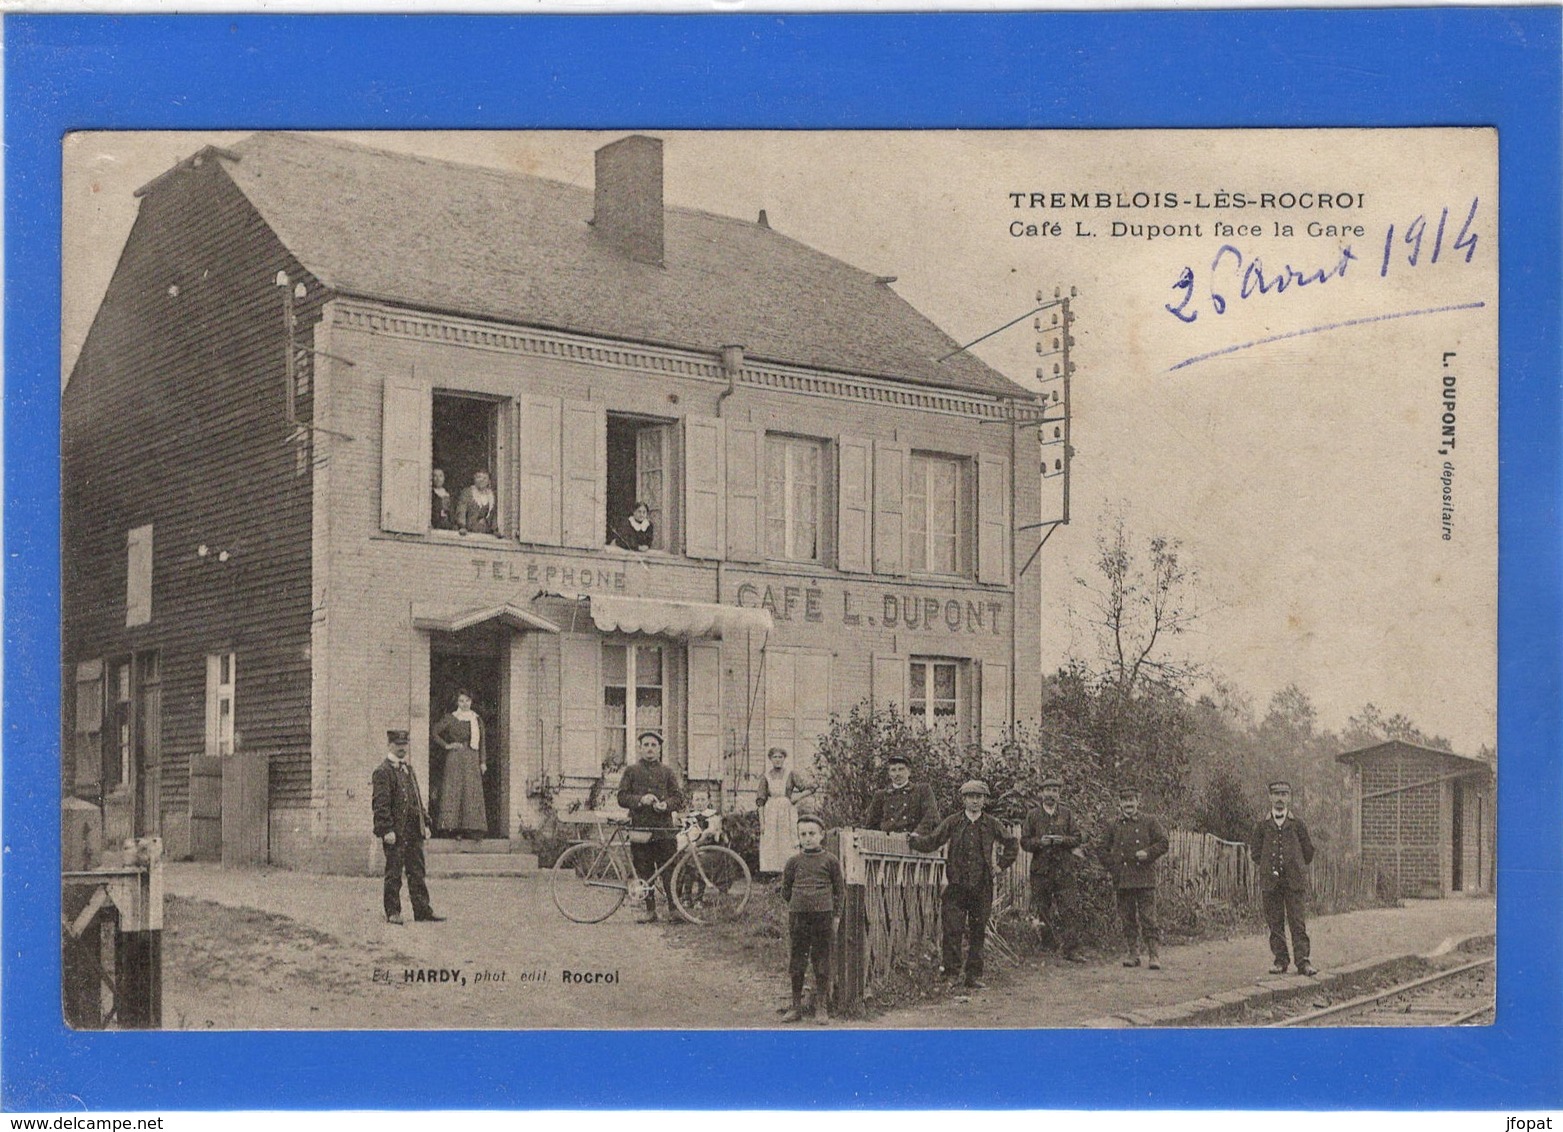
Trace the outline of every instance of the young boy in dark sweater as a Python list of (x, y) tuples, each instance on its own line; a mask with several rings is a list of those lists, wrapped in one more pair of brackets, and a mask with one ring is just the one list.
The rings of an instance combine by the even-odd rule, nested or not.
[(843, 907), (845, 887), (840, 860), (822, 848), (823, 823), (811, 815), (797, 819), (797, 835), (801, 850), (787, 861), (783, 871), (782, 898), (789, 905), (791, 1005), (781, 1021), (796, 1022), (802, 1018), (802, 993), (806, 970), (811, 957), (815, 975), (815, 1021), (822, 1026), (829, 1023), (831, 948), (835, 919)]

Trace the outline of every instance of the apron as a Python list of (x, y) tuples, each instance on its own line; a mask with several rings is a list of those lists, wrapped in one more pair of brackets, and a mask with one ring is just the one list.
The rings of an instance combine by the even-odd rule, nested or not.
[(788, 859), (797, 851), (796, 826), (797, 807), (785, 796), (789, 771), (785, 767), (780, 770), (769, 769), (766, 774), (770, 796), (761, 813), (760, 848), (760, 872), (765, 873), (781, 873)]

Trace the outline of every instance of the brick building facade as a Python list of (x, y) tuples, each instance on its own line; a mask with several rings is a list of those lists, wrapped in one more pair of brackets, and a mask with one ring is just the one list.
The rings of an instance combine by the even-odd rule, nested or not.
[(1441, 897), (1461, 892), (1493, 892), (1495, 839), (1494, 770), (1488, 762), (1398, 741), (1343, 753), (1338, 760), (1351, 766), (1357, 787), (1357, 839), (1365, 864), (1392, 879), (1401, 897)]
[[(957, 345), (877, 278), (753, 223), (663, 205), (661, 142), (634, 136), (599, 150), (595, 190), (301, 136), (257, 134), (229, 150), (205, 149), (142, 190), (140, 215), (64, 396), (66, 789), (103, 806), (106, 835), (161, 834), (171, 855), (351, 872), (370, 867), (368, 780), (388, 727), (411, 726), (414, 760), (432, 786), (441, 777), (430, 729), (468, 687), (489, 738), (488, 836), (522, 846), (551, 810), (611, 805), (613, 780), (639, 729), (663, 731), (673, 763), (732, 805), (747, 802), (772, 744), (806, 764), (830, 716), (866, 702), (901, 710), (980, 742), (1039, 712), (1040, 582), (1018, 578), (1015, 531), (1041, 521), (1036, 397), (966, 353), (937, 361)], [(493, 481), (493, 531), (443, 529), (431, 514), (430, 479), (438, 467), (455, 497), (483, 470)], [(636, 500), (647, 503), (654, 530), (646, 551), (610, 545)]]

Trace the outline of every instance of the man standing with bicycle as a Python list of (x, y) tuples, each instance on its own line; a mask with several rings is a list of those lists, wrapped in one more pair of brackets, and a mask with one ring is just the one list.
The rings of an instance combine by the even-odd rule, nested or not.
[[(617, 797), (618, 804), (628, 811), (631, 831), (631, 858), (637, 877), (648, 881), (672, 858), (677, 849), (677, 826), (673, 815), (686, 804), (678, 773), (663, 763), (663, 746), (660, 734), (647, 730), (637, 736), (638, 760), (623, 772)], [(644, 913), (636, 922), (649, 923), (658, 921), (654, 886), (647, 890)], [(672, 900), (669, 872), (664, 872), (661, 881), (671, 910)]]

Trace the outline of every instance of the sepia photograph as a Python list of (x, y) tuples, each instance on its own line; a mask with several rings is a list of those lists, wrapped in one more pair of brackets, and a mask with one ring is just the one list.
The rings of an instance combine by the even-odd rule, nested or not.
[(1498, 529), (1498, 132), (1492, 129), (679, 131), (70, 132), (61, 140), (61, 1012), (72, 1030), (649, 1030), (1481, 1026), (1495, 1022)]

